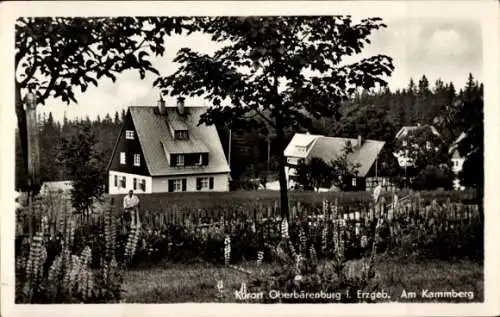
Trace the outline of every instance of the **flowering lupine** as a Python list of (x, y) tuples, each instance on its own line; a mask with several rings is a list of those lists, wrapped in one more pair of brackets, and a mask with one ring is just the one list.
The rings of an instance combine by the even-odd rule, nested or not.
[(225, 264), (228, 265), (229, 265), (230, 261), (231, 251), (231, 240), (229, 236), (230, 235), (226, 235), (226, 237), (224, 241), (224, 254)]
[(297, 254), (297, 253), (293, 244), (291, 240), (288, 240), (289, 244), (290, 252), (293, 258), (296, 258)]
[(309, 251), (311, 260), (313, 263), (317, 263), (317, 254), (315, 249), (313, 245), (312, 244)]
[(298, 270), (300, 269), (300, 265), (303, 259), (302, 255), (301, 254), (297, 254), (296, 259), (295, 257), (296, 261), (296, 269)]
[(289, 237), (288, 224), (288, 222), (286, 218), (281, 222), (281, 232), (282, 238), (286, 238), (285, 239)]
[(338, 215), (338, 203), (337, 199), (336, 199), (334, 204), (330, 204), (330, 209), (332, 216), (333, 219), (336, 219)]
[(223, 297), (224, 289), (224, 285), (223, 280), (217, 280), (216, 286), (217, 290), (217, 297)]
[(322, 231), (321, 249), (323, 253), (325, 253), (327, 249), (327, 243), (328, 227), (327, 223), (324, 223), (324, 227)]
[(306, 252), (307, 248), (307, 238), (305, 233), (303, 229), (301, 228), (299, 232), (299, 239), (300, 243), (299, 248), (300, 246), (300, 252)]
[(136, 227), (131, 227), (128, 237), (128, 239), (125, 250), (125, 256), (131, 258), (134, 256), (137, 246), (139, 238), (140, 231), (140, 227), (138, 226), (134, 226)]
[(41, 222), (41, 231), (42, 235), (45, 234), (48, 230), (48, 219), (46, 215), (42, 217)]
[(259, 267), (262, 263), (264, 255), (264, 252), (262, 251), (258, 251), (257, 256), (257, 264)]

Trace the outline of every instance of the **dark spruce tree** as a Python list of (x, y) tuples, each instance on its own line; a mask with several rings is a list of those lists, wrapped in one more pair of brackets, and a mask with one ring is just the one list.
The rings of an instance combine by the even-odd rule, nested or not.
[(67, 169), (69, 178), (73, 181), (73, 187), (71, 191), (71, 198), (73, 207), (83, 215), (88, 215), (88, 212), (93, 205), (94, 200), (100, 198), (104, 191), (104, 185), (106, 177), (105, 161), (103, 158), (103, 153), (97, 151), (95, 147), (96, 143), (96, 137), (89, 122), (83, 121), (77, 125), (75, 133), (68, 138), (63, 140), (62, 147), (60, 153), (60, 159), (65, 165)]
[[(285, 159), (282, 153), (286, 145), (285, 131), (312, 127), (312, 118), (337, 115), (340, 104), (360, 88), (370, 89), (378, 85), (385, 86), (384, 76), (389, 76), (394, 68), (390, 56), (378, 55), (345, 65), (342, 58), (362, 52), (372, 32), (385, 26), (380, 18), (366, 18), (355, 24), (350, 16), (300, 17), (204, 17), (196, 19), (195, 23), (199, 30), (212, 36), (212, 40), (224, 45), (211, 56), (185, 48), (179, 51), (174, 61), (181, 66), (174, 74), (156, 79), (155, 84), (161, 88), (163, 93), (175, 96), (202, 96), (212, 103), (199, 123), (228, 125), (233, 128), (242, 126), (267, 132), (271, 129), (276, 132), (275, 147), (279, 154), (279, 176), (282, 217), (289, 217), (287, 186), (285, 174)], [(257, 121), (254, 117), (260, 117), (263, 121)]]

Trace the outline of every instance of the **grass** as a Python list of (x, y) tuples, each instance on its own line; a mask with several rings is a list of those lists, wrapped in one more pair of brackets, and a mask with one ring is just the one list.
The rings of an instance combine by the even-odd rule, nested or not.
[[(124, 287), (126, 291), (125, 300), (132, 303), (172, 303), (201, 302), (217, 302), (216, 280), (224, 280), (224, 289), (230, 294), (240, 288), (241, 282), (248, 280), (247, 274), (231, 268), (205, 263), (170, 265), (148, 269), (126, 271), (124, 278)], [(415, 260), (416, 258), (386, 257), (382, 260), (378, 260), (376, 268), (381, 273), (381, 283), (376, 291), (385, 291), (390, 295), (391, 301), (410, 302), (452, 302), (452, 300), (435, 300), (420, 297), (422, 291), (426, 289), (433, 291), (465, 291), (474, 293), (474, 300), (461, 299), (461, 302), (483, 302), (483, 268), (482, 264), (469, 261), (456, 261), (452, 262)], [(417, 293), (417, 299), (408, 299), (400, 298), (403, 290)], [(255, 264), (249, 262), (241, 267), (250, 270), (255, 269)], [(228, 295), (224, 301), (228, 302), (236, 302), (233, 296)], [(264, 269), (270, 269), (271, 265), (264, 265)]]
[(135, 303), (158, 303), (215, 302), (217, 290), (216, 285), (218, 278), (225, 281), (234, 281), (230, 284), (223, 285), (227, 289), (237, 289), (246, 277), (245, 273), (232, 269), (221, 266), (217, 266), (207, 263), (201, 264), (175, 265), (148, 269), (134, 270), (127, 271), (124, 277), (124, 283), (123, 287), (126, 292), (125, 298), (126, 302)]
[[(272, 206), (279, 204), (280, 195), (278, 191), (259, 190), (257, 191), (206, 192), (164, 193), (142, 194), (137, 194), (141, 202), (141, 209), (154, 213), (160, 213), (170, 210), (190, 210), (197, 209), (208, 210), (233, 208), (240, 209), (250, 209), (254, 206)], [(347, 207), (359, 204), (368, 204), (371, 199), (371, 192), (366, 191), (352, 192), (323, 192), (321, 193), (309, 191), (290, 191), (289, 196), (290, 205), (295, 205), (298, 201), (305, 206), (309, 205), (320, 206), (323, 200), (326, 199), (333, 202), (338, 199), (339, 204)], [(445, 201), (449, 198), (451, 202), (462, 202), (466, 203), (474, 199), (475, 195), (474, 191), (437, 191), (418, 191), (419, 195), (427, 202), (431, 202), (435, 198), (438, 202)], [(112, 195), (117, 210), (122, 210), (122, 205), (123, 195)], [(385, 192), (381, 196), (392, 200), (393, 192)], [(399, 198), (407, 196), (409, 191), (397, 191)]]

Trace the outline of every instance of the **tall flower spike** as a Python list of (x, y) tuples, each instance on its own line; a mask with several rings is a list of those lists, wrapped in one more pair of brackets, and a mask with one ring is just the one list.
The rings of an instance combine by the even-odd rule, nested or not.
[(224, 243), (225, 244), (224, 251), (224, 256), (225, 264), (228, 265), (229, 265), (230, 261), (231, 251), (231, 240), (229, 236), (230, 235), (226, 235), (226, 237)]
[(321, 248), (323, 253), (325, 253), (327, 249), (327, 243), (328, 229), (328, 225), (325, 221), (324, 226), (324, 227), (322, 231), (322, 241)]
[(296, 257), (296, 268), (299, 269), (300, 269), (300, 265), (303, 259), (301, 254), (298, 254)]
[(288, 226), (288, 222), (286, 218), (284, 218), (281, 224), (281, 230), (282, 238), (286, 238), (285, 239), (289, 237)]
[(223, 280), (217, 280), (216, 286), (217, 290), (217, 297), (223, 297), (224, 289), (224, 287)]
[(257, 258), (257, 265), (261, 266), (260, 265), (262, 264), (264, 254), (263, 251), (258, 251)]

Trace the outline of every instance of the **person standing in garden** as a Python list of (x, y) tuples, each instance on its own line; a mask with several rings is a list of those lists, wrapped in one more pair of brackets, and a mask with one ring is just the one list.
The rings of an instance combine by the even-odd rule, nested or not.
[(130, 226), (134, 228), (137, 224), (139, 215), (138, 216), (139, 199), (135, 194), (134, 196), (133, 190), (130, 190), (128, 194), (124, 197), (123, 201), (124, 215), (125, 221), (130, 221)]

